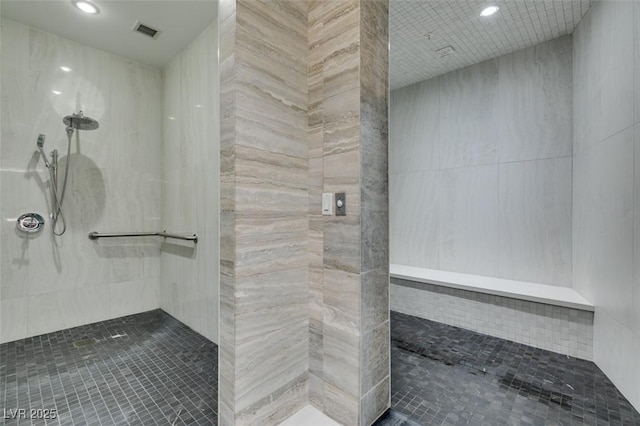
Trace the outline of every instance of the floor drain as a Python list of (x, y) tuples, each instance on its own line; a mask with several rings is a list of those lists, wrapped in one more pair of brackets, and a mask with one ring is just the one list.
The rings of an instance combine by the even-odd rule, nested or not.
[(73, 346), (77, 348), (88, 346), (93, 344), (97, 341), (93, 338), (83, 338), (85, 339), (78, 340), (73, 342)]

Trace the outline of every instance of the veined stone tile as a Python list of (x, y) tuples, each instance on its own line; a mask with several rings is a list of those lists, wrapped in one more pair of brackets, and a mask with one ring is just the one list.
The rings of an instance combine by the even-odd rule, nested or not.
[(308, 319), (287, 325), (273, 332), (268, 332), (257, 338), (251, 338), (247, 340), (236, 340), (236, 375), (235, 379), (236, 393), (236, 412), (240, 413), (258, 402), (271, 399), (278, 392), (285, 391), (288, 383), (308, 374), (308, 346), (309, 342), (308, 333)]
[(308, 203), (309, 215), (313, 216), (322, 215), (322, 204), (323, 182), (324, 160), (321, 156), (316, 158), (310, 158), (308, 162), (308, 189), (309, 201)]
[(322, 71), (324, 87), (323, 91), (325, 98), (336, 96), (340, 96), (346, 92), (358, 88), (359, 84), (360, 55), (359, 36), (359, 30), (357, 26), (346, 28), (340, 36), (329, 39), (323, 37), (321, 42), (322, 56)]
[(360, 274), (327, 268), (324, 273), (323, 300), (324, 307), (323, 324), (328, 326), (358, 334), (360, 329)]
[(381, 268), (385, 268), (389, 263), (389, 213), (382, 211), (368, 211), (364, 210), (361, 215), (361, 272), (365, 272)]
[(298, 213), (287, 214), (250, 212), (242, 215), (236, 214), (236, 277), (242, 277), (272, 271), (295, 268), (308, 267), (308, 222), (307, 215)]
[(390, 395), (391, 391), (390, 376), (388, 376), (378, 384), (370, 391), (363, 396), (361, 400), (360, 415), (360, 426), (369, 426), (390, 407)]
[(389, 376), (390, 348), (389, 344), (390, 340), (390, 323), (387, 321), (378, 325), (369, 332), (362, 334), (360, 361), (360, 390), (363, 395), (367, 393), (375, 387), (380, 381)]
[(360, 0), (346, 0), (348, 1), (337, 2), (329, 1), (321, 3), (318, 7), (319, 20), (323, 23), (323, 39), (327, 40), (338, 37), (344, 34), (345, 30), (352, 27), (358, 27), (360, 23)]
[(314, 374), (309, 374), (309, 401), (312, 406), (321, 411), (323, 411), (324, 403), (324, 384), (322, 379)]
[(328, 383), (327, 381), (324, 381), (324, 404), (323, 409), (325, 414), (342, 424), (347, 425), (357, 425), (359, 417), (359, 403), (358, 398), (344, 392)]
[(257, 402), (239, 412), (236, 417), (237, 421), (235, 424), (244, 426), (257, 425), (278, 424), (283, 421), (288, 417), (302, 408), (308, 403), (308, 372), (305, 372), (284, 385)]
[(310, 374), (316, 377), (323, 377), (323, 329), (321, 321), (315, 321), (310, 321), (309, 334), (309, 368)]
[(290, 269), (264, 273), (238, 279), (234, 288), (236, 305), (235, 312), (236, 325), (235, 330), (237, 341), (246, 341), (256, 339), (265, 334), (274, 332), (284, 326), (306, 320), (309, 316), (308, 307), (308, 272), (306, 266), (299, 269)]
[[(360, 177), (362, 204), (362, 209), (369, 211), (388, 211), (389, 207), (388, 200), (389, 196), (388, 159), (388, 130), (386, 125), (376, 124), (380, 121), (371, 119), (373, 118), (363, 110), (361, 117), (362, 126), (361, 129), (361, 136), (363, 141), (361, 144), (361, 172)], [(387, 115), (386, 108), (382, 114), (376, 113), (371, 115)]]
[(325, 220), (324, 243), (324, 258), (325, 274), (327, 269), (336, 269), (359, 274), (361, 265), (360, 250), (360, 217), (338, 216)]
[(324, 155), (338, 154), (350, 151), (358, 151), (360, 143), (360, 89), (357, 87), (342, 94), (327, 98), (325, 97), (321, 105), (323, 111), (324, 129)]
[(381, 268), (366, 272), (361, 274), (361, 331), (365, 333), (369, 332), (389, 319), (389, 290), (390, 282), (388, 265)]
[(323, 358), (324, 374), (323, 378), (326, 382), (352, 397), (356, 398), (359, 393), (359, 351), (360, 335), (329, 326), (325, 324), (323, 332)]
[(259, 211), (263, 212), (268, 211), (281, 212), (286, 205), (286, 212), (308, 212), (308, 184), (307, 180), (308, 172), (308, 163), (306, 159), (236, 145), (236, 211), (240, 212)]
[[(359, 186), (360, 176), (360, 153), (354, 149), (350, 151), (332, 155), (325, 155), (323, 160), (324, 176), (324, 185), (323, 192), (343, 192), (347, 193), (347, 215), (359, 214), (360, 210), (360, 190)], [(357, 195), (358, 204), (354, 204), (354, 199), (348, 196), (351, 194)]]

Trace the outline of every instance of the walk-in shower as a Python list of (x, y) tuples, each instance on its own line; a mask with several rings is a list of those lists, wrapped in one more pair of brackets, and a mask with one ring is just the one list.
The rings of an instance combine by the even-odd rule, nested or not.
[[(62, 207), (68, 180), (70, 159), (71, 143), (71, 139), (75, 130), (95, 130), (100, 126), (97, 120), (84, 116), (83, 111), (63, 117), (63, 122), (66, 126), (66, 132), (68, 141), (67, 158), (64, 177), (62, 185), (62, 191), (58, 194), (58, 152), (56, 148), (50, 153), (51, 161), (49, 162), (43, 148), (46, 135), (40, 134), (37, 141), (37, 146), (49, 172), (50, 179), (52, 206), (50, 217), (52, 221), (52, 231), (55, 235), (59, 236), (63, 235), (66, 230), (66, 225)], [(60, 219), (62, 228), (59, 232), (55, 230)], [(80, 134), (77, 134), (78, 139)]]

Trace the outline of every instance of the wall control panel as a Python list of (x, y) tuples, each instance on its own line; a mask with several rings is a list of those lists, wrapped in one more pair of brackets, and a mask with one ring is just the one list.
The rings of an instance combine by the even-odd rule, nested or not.
[(322, 215), (331, 216), (335, 215), (338, 216), (346, 216), (346, 193), (322, 193)]
[(346, 216), (346, 193), (336, 193), (335, 196), (335, 212), (336, 216)]
[(323, 193), (322, 196), (322, 215), (325, 215), (330, 216), (334, 215), (334, 194), (332, 193)]

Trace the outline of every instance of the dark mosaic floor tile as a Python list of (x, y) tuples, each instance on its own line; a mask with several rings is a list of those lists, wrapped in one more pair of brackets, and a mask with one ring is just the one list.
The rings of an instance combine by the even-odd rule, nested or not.
[[(610, 425), (616, 424), (640, 426), (640, 415), (594, 363), (427, 320), (391, 312), (391, 362), (392, 376), (391, 415), (400, 415), (421, 425)], [(396, 425), (380, 421), (375, 425)]]
[[(184, 424), (217, 425), (217, 346), (161, 310), (134, 315), (21, 340), (0, 345), (0, 405), (5, 408), (0, 425), (151, 425)], [(57, 409), (57, 418), (52, 420), (12, 418), (8, 410), (16, 408), (31, 409)]]

